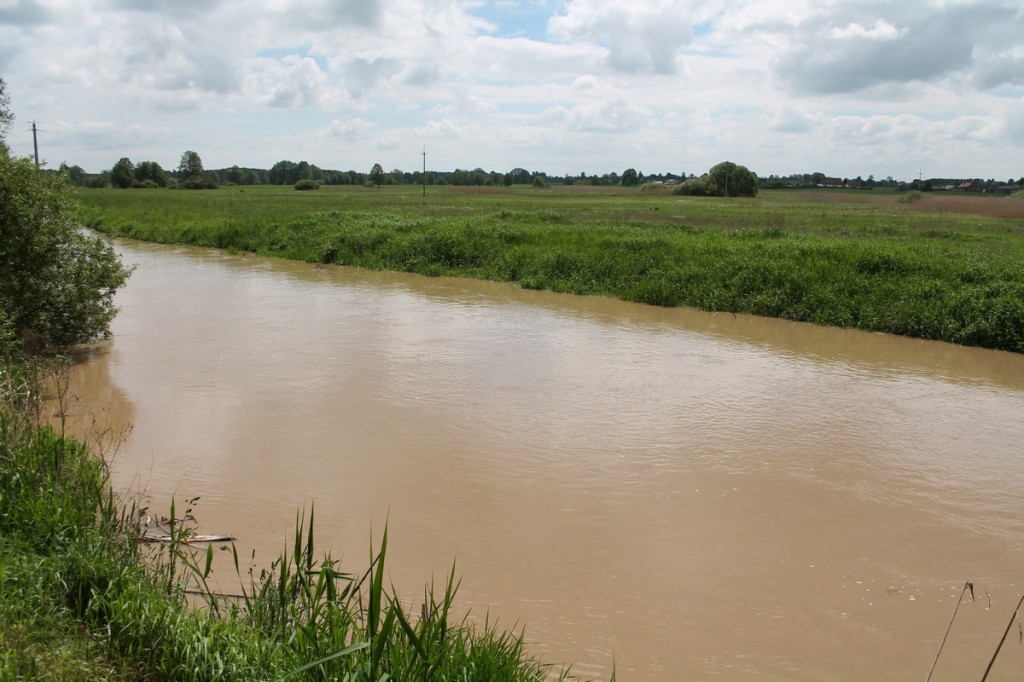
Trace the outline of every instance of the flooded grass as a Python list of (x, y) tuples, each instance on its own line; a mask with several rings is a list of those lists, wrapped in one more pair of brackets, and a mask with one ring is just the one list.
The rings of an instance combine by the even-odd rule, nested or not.
[(610, 297), (663, 306), (691, 306), (713, 311), (741, 312), (1024, 352), (1024, 202), (999, 198), (930, 196), (912, 204), (901, 204), (896, 194), (829, 192), (764, 192), (755, 200), (704, 199), (618, 189), (604, 191), (431, 188), (425, 198), (412, 188), (343, 188), (317, 193), (295, 193), (267, 187), (202, 193), (159, 191), (84, 190), (80, 195), (87, 224), (109, 234), (159, 242), (189, 244), (320, 263), (514, 282), (528, 288)]

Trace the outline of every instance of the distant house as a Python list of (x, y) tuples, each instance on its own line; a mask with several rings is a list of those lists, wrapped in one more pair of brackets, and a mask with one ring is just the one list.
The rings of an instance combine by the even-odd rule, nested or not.
[(840, 188), (844, 186), (843, 180), (838, 178), (833, 178), (825, 177), (818, 185), (819, 187), (834, 188)]
[(979, 191), (979, 189), (975, 182), (967, 181), (956, 186), (955, 190), (963, 192), (975, 192)]
[(857, 179), (847, 180), (846, 187), (850, 189), (863, 189), (865, 185), (864, 185), (863, 181)]

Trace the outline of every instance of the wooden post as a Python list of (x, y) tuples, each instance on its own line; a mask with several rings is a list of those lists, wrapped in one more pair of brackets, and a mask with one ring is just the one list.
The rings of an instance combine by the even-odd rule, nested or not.
[(34, 154), (36, 170), (38, 171), (40, 167), (38, 148), (37, 135), (37, 130), (36, 121), (33, 119), (32, 124), (33, 139), (34, 149)]

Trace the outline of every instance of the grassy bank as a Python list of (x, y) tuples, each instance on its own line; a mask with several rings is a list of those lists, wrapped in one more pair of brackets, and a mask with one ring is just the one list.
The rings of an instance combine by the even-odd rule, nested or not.
[(240, 595), (225, 597), (207, 591), (213, 546), (188, 544), (195, 531), (190, 510), (180, 511), (171, 503), (169, 517), (161, 523), (171, 542), (152, 545), (139, 542), (141, 510), (117, 504), (109, 487), (105, 463), (93, 450), (40, 424), (40, 364), (0, 363), (0, 680), (362, 680), (375, 682), (388, 679), (537, 681), (546, 679), (550, 669), (525, 655), (521, 636), (457, 620), (450, 611), (457, 585), (454, 572), (439, 590), (429, 589), (413, 613), (385, 583), (386, 532), (366, 571), (348, 574), (329, 554), (314, 548), (313, 513), (298, 519), (294, 543), (269, 569), (255, 576), (236, 565), (244, 586)]
[(906, 204), (896, 194), (833, 191), (765, 192), (751, 200), (676, 197), (666, 191), (431, 187), (424, 198), (420, 187), (326, 188), (316, 192), (293, 192), (290, 188), (248, 187), (205, 192), (83, 190), (79, 195), (86, 223), (109, 234), (159, 242), (199, 245), (314, 262), (514, 282), (524, 287), (607, 296), (662, 306), (692, 306), (708, 310), (741, 312), (1024, 352), (1024, 200), (934, 195)]

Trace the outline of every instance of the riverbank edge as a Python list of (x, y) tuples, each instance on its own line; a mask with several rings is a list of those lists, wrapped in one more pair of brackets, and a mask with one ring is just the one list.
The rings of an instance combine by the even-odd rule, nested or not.
[(333, 264), (435, 276), (469, 277), (564, 293), (605, 296), (646, 304), (749, 314), (1024, 353), (1024, 264), (1012, 255), (1022, 249), (978, 248), (974, 235), (949, 233), (904, 239), (824, 236), (767, 228), (718, 229), (636, 222), (574, 222), (570, 216), (550, 211), (497, 211), (483, 215), (438, 217), (381, 212), (315, 212), (270, 221), (220, 220), (215, 225), (194, 220), (165, 221), (149, 216), (144, 220), (108, 215), (91, 208), (85, 224), (110, 236), (221, 249), (322, 264)]
[[(448, 619), (458, 585), (453, 570), (442, 590), (426, 589), (422, 611), (413, 617), (383, 584), (387, 532), (364, 574), (345, 574), (328, 553), (314, 549), (313, 510), (298, 517), (294, 547), (248, 583), (239, 597), (224, 597), (208, 588), (214, 546), (189, 544), (195, 527), (190, 508), (177, 513), (172, 499), (169, 516), (160, 521), (170, 532), (171, 542), (153, 546), (137, 541), (140, 518), (157, 515), (116, 501), (102, 453), (41, 423), (40, 363), (0, 363), (0, 681), (42, 679), (176, 680), (337, 679), (355, 680), (410, 679), (430, 673), (432, 679), (542, 681), (552, 669), (526, 655), (522, 635)], [(574, 679), (564, 669), (559, 679)]]

